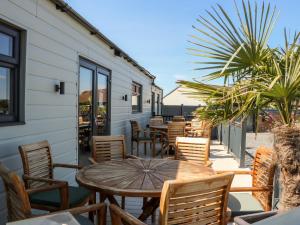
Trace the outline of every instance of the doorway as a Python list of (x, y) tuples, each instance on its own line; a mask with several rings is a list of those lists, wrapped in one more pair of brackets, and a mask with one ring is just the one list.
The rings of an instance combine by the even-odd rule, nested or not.
[(90, 61), (80, 58), (79, 77), (78, 89), (79, 93), (78, 104), (78, 147), (79, 145), (78, 158), (80, 163), (84, 164), (88, 163), (86, 158), (90, 157), (91, 149), (91, 137), (95, 135), (110, 135), (110, 85), (111, 75), (111, 71)]

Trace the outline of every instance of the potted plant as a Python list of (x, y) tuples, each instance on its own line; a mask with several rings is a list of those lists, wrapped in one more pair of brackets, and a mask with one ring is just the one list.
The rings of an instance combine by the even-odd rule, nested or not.
[[(235, 4), (236, 12), (234, 21), (222, 6), (218, 5), (207, 12), (207, 16), (201, 16), (197, 20), (201, 27), (193, 26), (199, 35), (192, 35), (192, 47), (188, 50), (194, 55), (202, 58), (195, 63), (202, 65), (197, 70), (208, 71), (202, 81), (179, 81), (177, 82), (192, 91), (185, 92), (195, 98), (200, 98), (209, 102), (209, 106), (199, 111), (200, 114), (217, 118), (214, 120), (218, 123), (224, 120), (234, 120), (238, 118), (244, 119), (251, 114), (258, 116), (260, 111), (268, 107), (276, 109), (280, 116), (274, 129), (275, 141), (274, 147), (277, 163), (280, 169), (280, 175), (282, 190), (280, 201), (280, 210), (286, 210), (300, 205), (300, 129), (296, 122), (296, 115), (299, 107), (300, 87), (300, 60), (299, 33), (295, 33), (290, 40), (284, 31), (284, 46), (280, 48), (272, 48), (268, 45), (270, 36), (278, 14), (276, 8), (262, 2), (259, 7), (257, 3), (243, 2), (239, 5)], [(223, 85), (217, 86), (207, 82), (223, 79)], [(215, 108), (219, 110), (211, 110)]]

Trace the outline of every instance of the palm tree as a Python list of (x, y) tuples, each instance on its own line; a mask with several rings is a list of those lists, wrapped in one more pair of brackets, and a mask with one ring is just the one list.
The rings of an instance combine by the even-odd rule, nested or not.
[[(258, 116), (259, 112), (268, 106), (276, 109), (280, 116), (277, 126), (274, 130), (275, 138), (274, 148), (281, 173), (282, 194), (280, 208), (287, 209), (300, 205), (300, 129), (296, 124), (296, 114), (298, 109), (300, 97), (300, 52), (299, 41), (300, 33), (296, 33), (290, 41), (285, 30), (284, 35), (285, 42), (283, 48), (272, 48), (267, 45), (278, 14), (277, 9), (263, 2), (260, 7), (255, 3), (241, 1), (241, 8), (235, 3), (237, 21), (233, 20), (222, 6), (218, 5), (207, 12), (207, 17), (201, 16), (196, 20), (200, 23), (200, 27), (193, 27), (199, 34), (191, 36), (193, 46), (188, 50), (194, 55), (202, 58), (196, 63), (202, 65), (196, 70), (209, 70), (203, 81), (178, 81), (178, 83), (192, 90), (188, 94), (195, 98), (200, 98), (208, 101), (208, 106), (198, 112), (200, 116), (212, 118), (217, 123), (228, 120), (234, 120), (238, 118), (245, 118), (251, 114)], [(223, 86), (217, 86), (203, 83), (210, 80), (223, 79)]]

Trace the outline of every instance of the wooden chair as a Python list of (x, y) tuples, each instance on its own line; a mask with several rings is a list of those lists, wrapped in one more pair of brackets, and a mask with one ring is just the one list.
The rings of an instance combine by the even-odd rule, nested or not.
[[(229, 200), (228, 205), (232, 212), (232, 217), (261, 212), (266, 211), (270, 211), (272, 208), (272, 204), (273, 182), (275, 170), (274, 155), (273, 150), (268, 148), (263, 147), (259, 147), (256, 152), (253, 164), (253, 169), (250, 171), (233, 171), (236, 175), (241, 174), (247, 174), (252, 176), (252, 187), (232, 187), (230, 191)], [(229, 172), (227, 171), (218, 171), (218, 173), (223, 172)], [(252, 194), (246, 193), (244, 192), (252, 192)]]
[[(35, 193), (43, 192), (45, 191), (54, 190), (61, 187), (61, 183), (53, 183), (49, 185), (48, 181), (45, 181), (46, 186), (43, 186), (35, 188), (25, 189), (25, 187), (19, 176), (14, 172), (8, 170), (4, 165), (0, 163), (0, 175), (4, 183), (6, 194), (7, 210), (8, 222), (26, 219), (28, 218), (35, 217), (32, 213), (29, 195)], [(103, 204), (96, 204), (74, 208), (60, 212), (69, 212), (74, 215), (78, 222), (83, 225), (95, 224), (87, 218), (79, 215), (84, 213), (91, 212), (96, 212), (97, 216), (97, 225), (105, 225), (106, 213), (106, 205), (102, 203)]]
[(184, 116), (173, 116), (172, 121), (177, 122), (184, 122), (185, 120)]
[(178, 160), (192, 161), (198, 164), (207, 166), (211, 166), (213, 164), (212, 163), (209, 159), (208, 155), (209, 151), (209, 138), (199, 138), (181, 137), (177, 137), (176, 140), (176, 144), (175, 159)]
[(163, 125), (163, 118), (161, 117), (158, 118), (154, 117), (155, 118), (151, 118), (149, 122), (149, 126), (151, 127), (152, 126), (158, 126)]
[(193, 120), (192, 122), (191, 120), (191, 128), (187, 135), (191, 137), (200, 137), (211, 138), (212, 126), (210, 122), (206, 121)]
[(125, 139), (124, 135), (121, 135), (117, 136), (93, 136), (92, 139), (92, 158), (88, 158), (93, 164), (102, 162), (103, 161), (108, 161), (117, 159), (136, 158), (138, 158), (137, 157), (130, 155), (126, 155)]
[(94, 194), (82, 187), (77, 187), (69, 186), (67, 182), (54, 179), (54, 168), (60, 167), (65, 168), (80, 169), (81, 167), (77, 165), (54, 163), (52, 161), (51, 148), (47, 140), (36, 143), (19, 146), (19, 150), (22, 160), (24, 173), (23, 178), (26, 189), (39, 188), (49, 184), (62, 184), (55, 190), (49, 190), (44, 192), (34, 193), (30, 193), (30, 201), (33, 208), (50, 211), (55, 211), (72, 207), (83, 205), (88, 202), (93, 203), (94, 201)]
[[(180, 180), (166, 181), (163, 187), (160, 202), (160, 225), (177, 224), (205, 224), (226, 225), (228, 220), (227, 206), (228, 194), (233, 177), (233, 173), (226, 173), (228, 174), (217, 175), (205, 178), (190, 180)], [(112, 221), (112, 225), (119, 225), (123, 224), (136, 225), (145, 225), (145, 224), (115, 205), (110, 205), (110, 210)]]
[[(126, 155), (125, 144), (125, 140), (124, 135), (119, 135), (121, 136), (93, 136), (92, 139), (92, 158), (88, 158), (93, 164), (100, 163), (104, 161), (107, 161), (119, 159), (134, 158), (138, 158), (130, 155)], [(123, 195), (121, 204), (123, 209), (125, 208), (125, 198)], [(103, 199), (100, 201), (104, 201)]]
[(151, 144), (150, 145), (150, 148), (152, 148), (152, 155), (155, 155), (155, 136), (153, 135), (151, 135), (151, 131), (142, 130), (138, 122), (139, 121), (133, 120), (130, 121), (131, 125), (131, 155), (133, 155), (133, 142), (136, 142), (137, 150), (137, 156), (139, 156), (139, 145), (140, 143), (144, 143), (144, 153), (146, 156), (147, 143)]
[[(164, 150), (168, 151), (167, 152), (168, 157), (169, 155), (169, 150), (171, 149), (175, 149), (176, 145), (176, 138), (179, 137), (184, 137), (185, 135), (185, 129), (186, 123), (184, 122), (173, 122), (168, 124), (167, 139), (164, 143), (165, 143)], [(164, 151), (161, 151), (162, 156), (163, 158)]]

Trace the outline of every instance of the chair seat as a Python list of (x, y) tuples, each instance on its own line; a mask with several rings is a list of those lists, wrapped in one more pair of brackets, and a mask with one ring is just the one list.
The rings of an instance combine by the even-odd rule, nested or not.
[(230, 208), (231, 212), (231, 216), (234, 217), (249, 214), (261, 212), (265, 212), (263, 208), (257, 199), (250, 194), (248, 193), (231, 193), (229, 194), (228, 203), (228, 207)]
[[(44, 205), (55, 207), (59, 208), (61, 204), (59, 188), (54, 190), (47, 191), (45, 192), (41, 192), (30, 194), (30, 202), (35, 204)], [(85, 199), (87, 199), (91, 192), (83, 187), (76, 187), (70, 186), (68, 187), (69, 193), (69, 205), (71, 208), (77, 206), (82, 203)]]
[(88, 220), (90, 219), (86, 217), (81, 215), (74, 215), (75, 219), (77, 220), (80, 225), (94, 225), (94, 223), (90, 220)]

